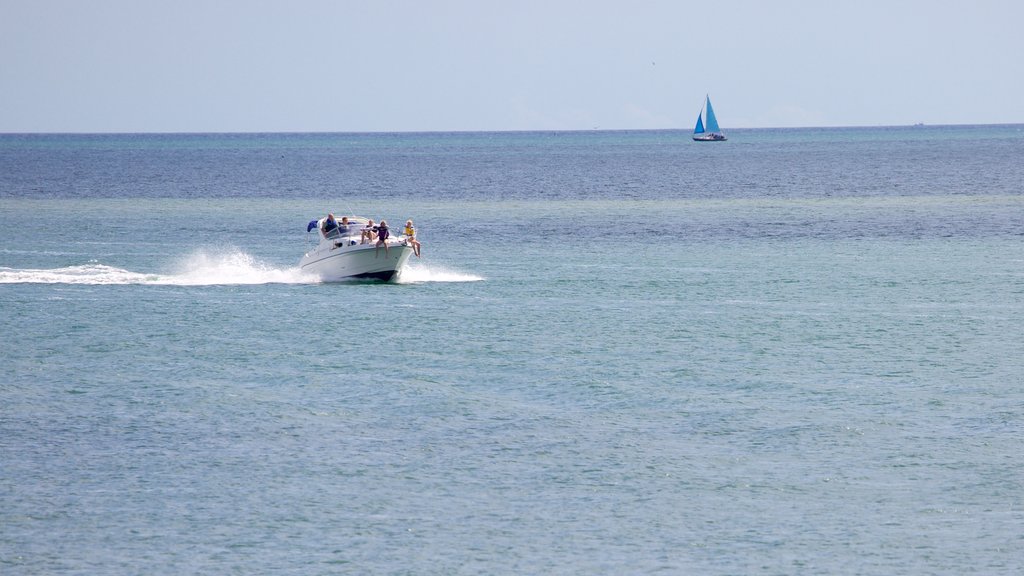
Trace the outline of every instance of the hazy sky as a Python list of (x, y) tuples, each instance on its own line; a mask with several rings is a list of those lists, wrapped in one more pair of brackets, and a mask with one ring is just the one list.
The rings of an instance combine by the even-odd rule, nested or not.
[(711, 95), (722, 128), (740, 127), (997, 123), (1024, 123), (1024, 0), (701, 1), (421, 0), (0, 0), (0, 132), (138, 132), (369, 131), (692, 128), (706, 92)]

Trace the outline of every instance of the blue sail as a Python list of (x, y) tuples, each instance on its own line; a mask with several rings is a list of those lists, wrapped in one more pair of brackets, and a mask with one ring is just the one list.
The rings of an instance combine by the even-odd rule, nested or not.
[(705, 132), (705, 129), (702, 120), (701, 114), (699, 112), (694, 132), (694, 134), (701, 134)]
[(707, 126), (707, 130), (712, 133), (716, 133), (721, 132), (711, 104), (709, 97), (706, 97), (706, 106)]

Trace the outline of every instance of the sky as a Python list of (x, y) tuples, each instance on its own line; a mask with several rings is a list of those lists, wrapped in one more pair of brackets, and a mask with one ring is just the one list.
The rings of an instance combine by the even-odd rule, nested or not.
[(692, 129), (706, 94), (710, 95), (722, 128), (1024, 123), (1024, 3), (1019, 0), (763, 0), (419, 0), (0, 0), (0, 132), (349, 132), (640, 129)]

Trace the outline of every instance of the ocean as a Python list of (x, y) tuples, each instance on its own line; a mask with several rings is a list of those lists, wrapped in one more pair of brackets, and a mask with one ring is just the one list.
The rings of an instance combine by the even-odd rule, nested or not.
[[(725, 143), (694, 143), (686, 131), (334, 134), (0, 135), (0, 571), (4, 574), (1021, 574), (1024, 563), (1024, 125), (730, 130)], [(329, 212), (415, 222), (424, 248), (395, 283), (322, 283), (299, 272), (298, 259), (311, 246), (305, 223)]]

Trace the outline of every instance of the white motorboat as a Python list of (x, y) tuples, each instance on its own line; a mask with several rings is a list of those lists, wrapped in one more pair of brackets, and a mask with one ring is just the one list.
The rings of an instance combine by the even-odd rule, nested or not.
[(323, 281), (329, 282), (350, 279), (373, 279), (388, 281), (395, 279), (414, 251), (404, 235), (392, 235), (386, 240), (387, 251), (383, 245), (377, 247), (377, 238), (367, 239), (362, 235), (370, 221), (361, 217), (350, 216), (337, 220), (337, 226), (328, 229), (327, 218), (311, 221), (307, 227), (307, 233), (316, 230), (319, 241), (316, 246), (301, 258), (299, 265), (303, 272), (316, 274)]

